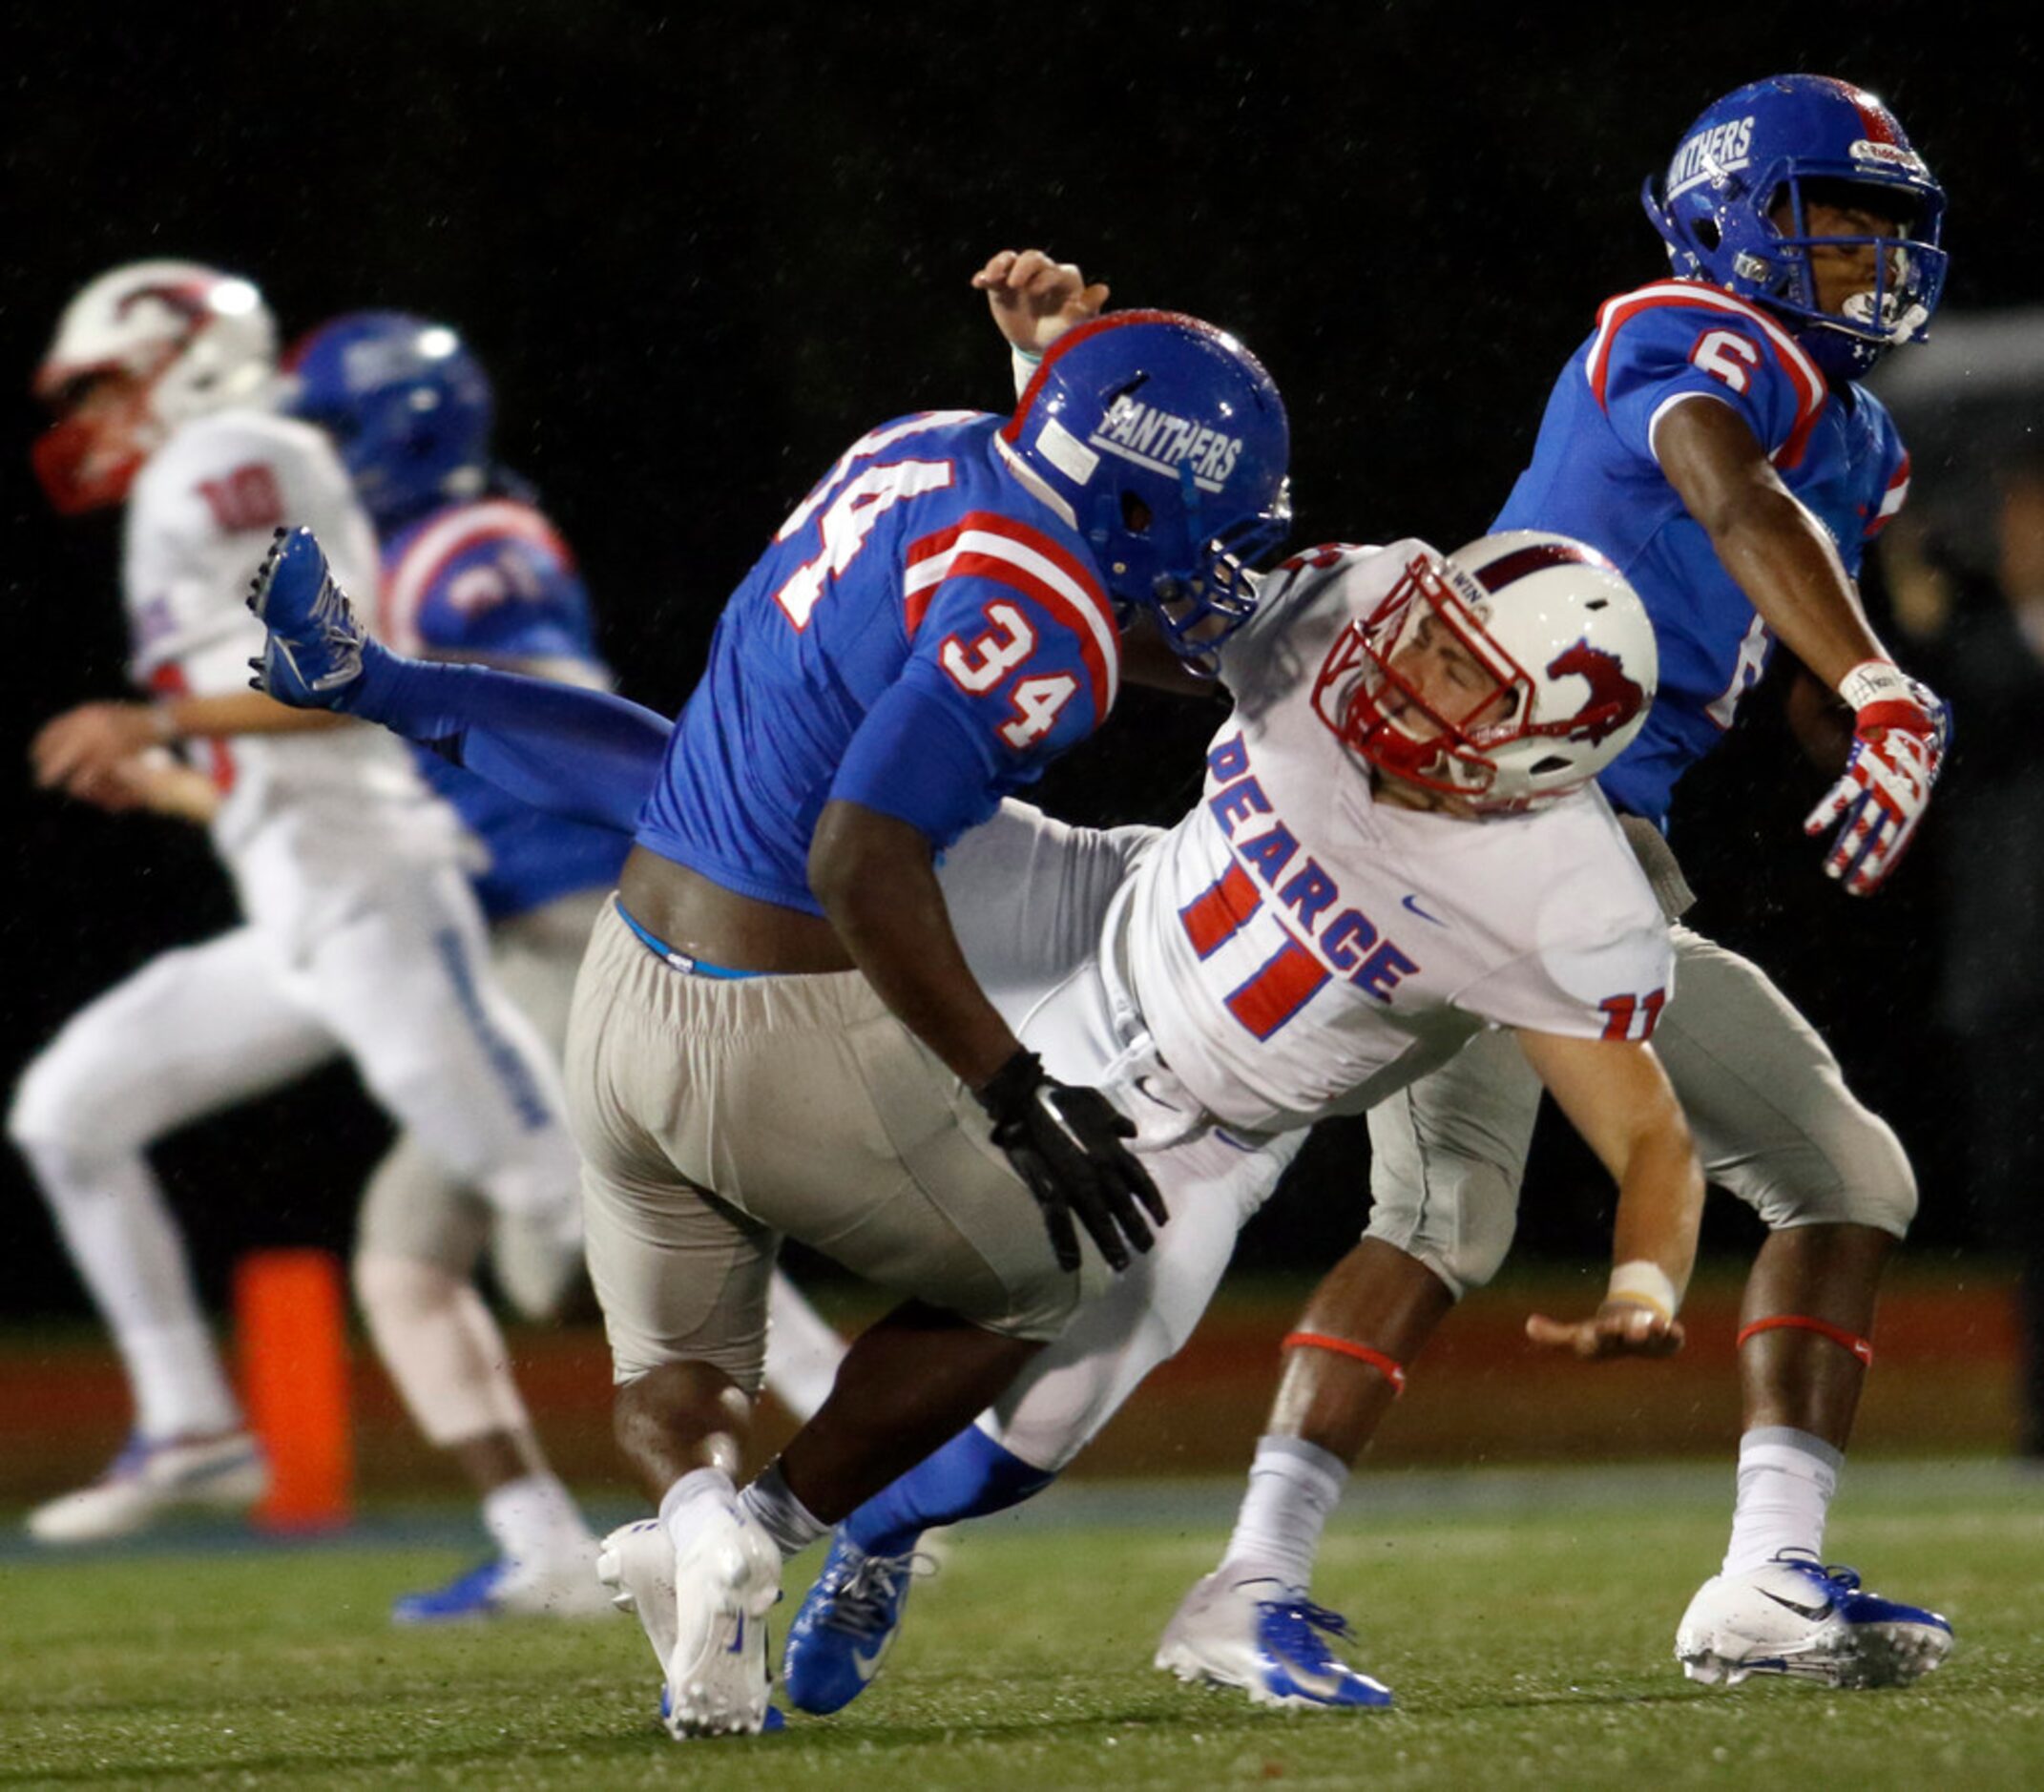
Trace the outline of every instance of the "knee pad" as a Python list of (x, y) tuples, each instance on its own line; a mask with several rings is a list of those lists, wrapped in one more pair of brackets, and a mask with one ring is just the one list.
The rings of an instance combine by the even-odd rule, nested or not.
[(1878, 1229), (1898, 1240), (1905, 1237), (1918, 1206), (1918, 1188), (1913, 1170), (1896, 1135), (1885, 1121), (1855, 1102), (1827, 1138), (1814, 1140), (1792, 1160), (1759, 1166), (1766, 1175), (1757, 1187), (1734, 1189), (1754, 1207), (1771, 1230), (1834, 1222), (1859, 1224)]
[(5, 1124), (10, 1140), (33, 1161), (54, 1160), (75, 1168), (127, 1154), (146, 1141), (128, 1139), (116, 1127), (110, 1137), (108, 1123), (113, 1119), (92, 1096), (96, 1082), (89, 1064), (76, 1061), (77, 1054), (64, 1050), (64, 1036), (31, 1062), (16, 1085)]
[(464, 1284), (437, 1264), (371, 1250), (359, 1251), (351, 1263), (351, 1279), (357, 1301), (372, 1320), (390, 1319), (398, 1322), (429, 1317), (451, 1310)]
[(1425, 1194), (1413, 1200), (1405, 1191), (1388, 1189), (1373, 1178), (1374, 1206), (1364, 1237), (1387, 1243), (1418, 1261), (1438, 1278), (1457, 1300), (1489, 1282), (1504, 1262), (1515, 1233), (1517, 1184), (1495, 1166), (1470, 1159), (1457, 1159), (1451, 1166), (1429, 1161)]

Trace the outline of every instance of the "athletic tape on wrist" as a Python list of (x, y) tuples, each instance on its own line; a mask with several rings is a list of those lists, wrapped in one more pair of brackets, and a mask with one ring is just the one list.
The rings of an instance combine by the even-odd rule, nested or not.
[(1737, 1336), (1735, 1348), (1741, 1348), (1752, 1338), (1766, 1331), (1783, 1328), (1807, 1330), (1826, 1339), (1847, 1350), (1865, 1365), (1870, 1367), (1875, 1355), (1870, 1341), (1823, 1320), (1804, 1315), (1778, 1315), (1754, 1322), (1741, 1329)]
[(1287, 1335), (1282, 1342), (1281, 1350), (1305, 1347), (1322, 1349), (1358, 1361), (1378, 1370), (1387, 1380), (1395, 1395), (1403, 1394), (1407, 1379), (1405, 1368), (1386, 1354), (1365, 1345), (1324, 1334), (1301, 1331)]
[(1870, 659), (1853, 667), (1839, 682), (1838, 694), (1855, 713), (1877, 701), (1900, 701), (1916, 708), (1921, 708), (1906, 676), (1889, 661)]
[(1679, 1307), (1680, 1297), (1671, 1278), (1656, 1263), (1648, 1260), (1632, 1260), (1614, 1266), (1607, 1284), (1606, 1301), (1642, 1305), (1655, 1311), (1665, 1321), (1673, 1321)]

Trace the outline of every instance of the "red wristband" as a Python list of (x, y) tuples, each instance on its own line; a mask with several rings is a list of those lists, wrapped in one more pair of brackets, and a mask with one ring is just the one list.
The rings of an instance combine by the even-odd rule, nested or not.
[(1390, 1357), (1370, 1347), (1326, 1335), (1302, 1331), (1286, 1335), (1280, 1347), (1285, 1350), (1303, 1347), (1319, 1348), (1358, 1361), (1378, 1370), (1388, 1382), (1395, 1396), (1403, 1393), (1407, 1380), (1405, 1368)]
[(1781, 1328), (1803, 1329), (1820, 1335), (1846, 1349), (1865, 1365), (1871, 1367), (1874, 1354), (1870, 1341), (1823, 1320), (1802, 1315), (1779, 1315), (1757, 1321), (1743, 1327), (1737, 1335), (1735, 1348), (1742, 1348), (1747, 1341), (1761, 1333)]

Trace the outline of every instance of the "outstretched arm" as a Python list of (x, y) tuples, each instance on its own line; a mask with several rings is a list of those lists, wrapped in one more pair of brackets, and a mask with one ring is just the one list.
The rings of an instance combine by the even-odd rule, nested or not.
[(1870, 894), (1899, 861), (1929, 799), (1943, 756), (1942, 704), (1900, 672), (1867, 622), (1855, 587), (1824, 526), (1785, 487), (1745, 420), (1725, 404), (1700, 394), (1670, 406), (1655, 429), (1654, 448), (1662, 471), (1689, 511), (1709, 534), (1714, 551), (1772, 632), (1828, 690), (1836, 691), (1854, 714), (1853, 743), (1846, 772), (1804, 824), (1810, 834), (1841, 823), (1825, 869), (1853, 894)]
[(1675, 1317), (1694, 1266), (1705, 1186), (1686, 1122), (1658, 1058), (1643, 1042), (1580, 1039), (1521, 1030), (1517, 1035), (1523, 1052), (1561, 1108), (1619, 1185), (1613, 1238), (1613, 1270), (1606, 1297), (1594, 1319), (1566, 1324), (1537, 1315), (1528, 1321), (1528, 1335), (1534, 1343), (1592, 1358), (1621, 1354), (1667, 1355), (1680, 1348), (1685, 1334)]
[(134, 806), (120, 801), (127, 767), (143, 752), (187, 740), (219, 739), (250, 734), (297, 733), (344, 725), (344, 718), (320, 711), (299, 712), (256, 692), (231, 692), (213, 696), (169, 698), (154, 702), (105, 700), (83, 703), (52, 719), (37, 732), (30, 748), (37, 785), (107, 806)]

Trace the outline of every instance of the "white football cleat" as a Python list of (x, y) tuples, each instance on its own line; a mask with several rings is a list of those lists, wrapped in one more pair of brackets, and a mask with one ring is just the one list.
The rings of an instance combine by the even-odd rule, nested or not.
[(705, 1497), (695, 1503), (702, 1508), (694, 1533), (674, 1558), (676, 1640), (667, 1657), (662, 1719), (676, 1740), (697, 1736), (759, 1733), (767, 1725), (770, 1680), (766, 1614), (781, 1596), (781, 1554), (763, 1529), (733, 1500)]
[(28, 1532), (38, 1542), (57, 1545), (111, 1541), (142, 1532), (162, 1518), (180, 1512), (242, 1513), (262, 1498), (270, 1487), (268, 1465), (255, 1437), (243, 1430), (199, 1441), (154, 1441), (133, 1436), (99, 1481), (32, 1509), (27, 1520)]
[(1762, 1567), (1739, 1575), (1711, 1577), (1694, 1596), (1679, 1626), (1675, 1651), (1688, 1678), (1702, 1684), (1735, 1686), (1754, 1674), (1777, 1675), (1854, 1690), (1908, 1684), (1940, 1665), (1954, 1642), (1950, 1626), (1941, 1615), (1866, 1593), (1852, 1569), (1824, 1566), (1806, 1553), (1783, 1552)]
[(678, 1633), (675, 1583), (675, 1551), (664, 1528), (657, 1519), (642, 1519), (615, 1529), (602, 1540), (596, 1567), (598, 1581), (611, 1594), (611, 1603), (618, 1610), (636, 1615), (664, 1674), (674, 1651)]
[(1351, 1667), (1332, 1651), (1326, 1638), (1346, 1639), (1352, 1633), (1342, 1615), (1312, 1603), (1301, 1588), (1287, 1586), (1278, 1573), (1246, 1563), (1228, 1563), (1195, 1584), (1163, 1632), (1154, 1664), (1187, 1682), (1237, 1688), (1258, 1704), (1293, 1709), (1382, 1709), (1395, 1702), (1389, 1688)]

